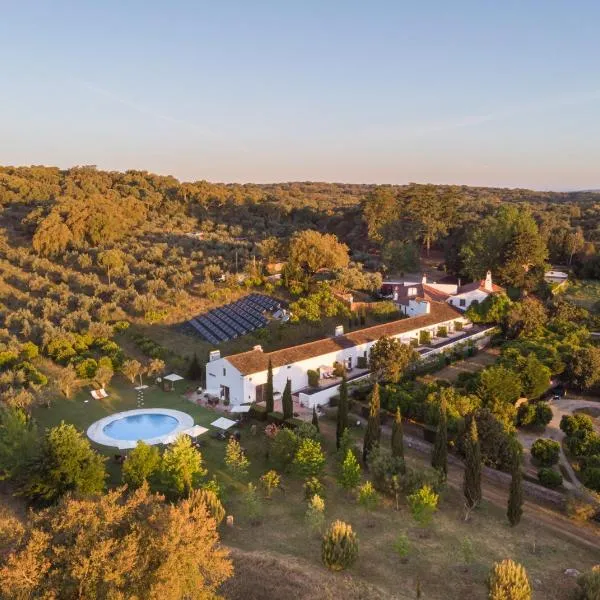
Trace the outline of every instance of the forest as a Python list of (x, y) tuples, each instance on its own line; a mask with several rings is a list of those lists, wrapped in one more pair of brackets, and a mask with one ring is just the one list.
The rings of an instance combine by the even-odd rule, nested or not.
[[(497, 515), (481, 505), (481, 465), (507, 473), (512, 478), (507, 517), (512, 528), (522, 519), (521, 453), (517, 432), (542, 432), (553, 416), (544, 399), (554, 379), (585, 393), (600, 385), (600, 350), (588, 332), (599, 329), (598, 305), (582, 308), (555, 296), (543, 276), (549, 265), (557, 265), (588, 281), (599, 278), (600, 192), (563, 193), (421, 184), (381, 186), (307, 182), (255, 185), (186, 182), (141, 171), (107, 172), (88, 166), (64, 170), (48, 167), (0, 167), (0, 481), (36, 509), (30, 521), (0, 512), (6, 555), (0, 574), (6, 597), (31, 597), (32, 591), (52, 597), (211, 597), (240, 565), (239, 551), (250, 543), (243, 536), (260, 524), (265, 536), (278, 536), (282, 517), (291, 532), (288, 542), (314, 560), (314, 540), (323, 534), (325, 506), (344, 507), (363, 537), (381, 542), (379, 553), (361, 552), (363, 563), (383, 557), (390, 575), (422, 544), (434, 515), (443, 525), (434, 534), (444, 545), (410, 565), (419, 570), (414, 586), (456, 548), (457, 514), (466, 508), (466, 519), (497, 526)], [(207, 346), (194, 337), (184, 349), (181, 325), (189, 317), (257, 289), (289, 302), (291, 321), (250, 334), (246, 344), (262, 343), (269, 348), (327, 334), (342, 318), (350, 329), (401, 317), (395, 304), (379, 298), (382, 280), (423, 269), (468, 281), (482, 278), (488, 269), (506, 290), (468, 309), (471, 322), (494, 325), (495, 364), (448, 381), (427, 376), (475, 354), (476, 348), (460, 346), (417, 368), (414, 350), (386, 337), (378, 341), (369, 360), (374, 380), (348, 391), (345, 382), (328, 418), (290, 427), (292, 396), (284, 391), (282, 420), (254, 424), (254, 433), (244, 433), (244, 447), (231, 437), (224, 450), (213, 439), (201, 452), (184, 435), (163, 452), (140, 442), (120, 467), (93, 448), (82, 433), (94, 413), (118, 404), (132, 408), (137, 379), (177, 369), (193, 382), (201, 381)], [(589, 489), (600, 490), (600, 439), (589, 416), (577, 414), (560, 422), (579, 477)], [(323, 536), (322, 562), (333, 571), (351, 566), (358, 553), (353, 527), (337, 520)], [(437, 433), (429, 471), (408, 448), (405, 463), (402, 417)], [(549, 488), (561, 488), (556, 442), (539, 438), (532, 449), (542, 467), (532, 479)], [(468, 536), (464, 538), (465, 577), (451, 577), (457, 593), (466, 597), (483, 586)], [(448, 491), (448, 447), (466, 462), (463, 496)], [(499, 559), (493, 541), (508, 535), (515, 555), (522, 536), (502, 530), (481, 541), (486, 563)], [(181, 403), (207, 426), (214, 414), (181, 398), (168, 400)], [(109, 388), (109, 401), (85, 404), (90, 388)], [(242, 527), (219, 530), (227, 511), (241, 516)], [(366, 300), (354, 313), (342, 299), (348, 291)], [(357, 414), (368, 417), (360, 452), (362, 431), (349, 427)], [(162, 405), (165, 391), (153, 385), (146, 401)], [(277, 514), (295, 496), (303, 508)], [(528, 594), (532, 594), (522, 567), (512, 564)], [(596, 574), (585, 575), (579, 586), (595, 586)], [(284, 503), (269, 502), (272, 494), (290, 494)], [(389, 540), (390, 518), (402, 534)], [(90, 556), (87, 570), (76, 568), (80, 556)], [(406, 527), (409, 512), (418, 526), (417, 533)], [(393, 421), (389, 438), (379, 419)], [(350, 556), (337, 556), (338, 544), (351, 550)], [(371, 480), (362, 482), (361, 459)], [(374, 513), (382, 517), (374, 536)], [(230, 549), (218, 545), (221, 534)]]

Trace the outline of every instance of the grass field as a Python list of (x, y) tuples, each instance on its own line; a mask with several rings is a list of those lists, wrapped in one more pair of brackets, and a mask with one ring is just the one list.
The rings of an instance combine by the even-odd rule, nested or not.
[[(447, 489), (431, 525), (426, 531), (416, 526), (404, 501), (397, 512), (389, 500), (381, 500), (377, 509), (369, 513), (357, 504), (353, 496), (340, 488), (336, 482), (337, 465), (333, 437), (334, 422), (326, 418), (320, 422), (328, 457), (325, 477), (327, 522), (340, 518), (352, 524), (359, 537), (359, 559), (349, 571), (338, 574), (329, 573), (321, 564), (319, 536), (308, 531), (304, 521), (305, 505), (300, 477), (292, 473), (283, 475), (283, 490), (275, 492), (272, 499), (263, 501), (263, 515), (261, 525), (253, 525), (247, 520), (243, 492), (249, 481), (256, 483), (261, 474), (272, 468), (265, 455), (265, 438), (260, 423), (256, 435), (252, 435), (249, 424), (242, 429), (242, 444), (251, 462), (248, 475), (237, 481), (224, 467), (225, 443), (205, 435), (202, 453), (211, 478), (215, 474), (224, 491), (224, 503), (228, 513), (234, 516), (234, 527), (221, 526), (223, 542), (232, 549), (236, 575), (224, 588), (225, 597), (235, 600), (305, 598), (381, 598), (413, 598), (419, 580), (424, 599), (485, 598), (485, 577), (494, 561), (510, 557), (524, 564), (532, 580), (537, 580), (534, 599), (558, 600), (566, 597), (574, 587), (574, 580), (562, 574), (566, 568), (588, 569), (598, 560), (591, 550), (561, 539), (527, 518), (515, 529), (509, 527), (503, 510), (485, 502), (468, 523), (463, 520), (462, 497), (457, 490)], [(74, 424), (83, 431), (94, 421), (113, 412), (136, 408), (136, 392), (128, 381), (117, 378), (109, 389), (110, 397), (103, 401), (94, 401), (83, 391), (72, 400), (58, 399), (48, 408), (37, 408), (35, 416), (41, 427), (51, 427), (63, 420)], [(182, 381), (177, 391), (167, 393), (155, 388), (145, 391), (145, 406), (174, 408), (189, 413), (197, 423), (207, 425), (219, 415), (211, 410), (191, 404), (180, 396), (188, 385)], [(401, 533), (409, 539), (408, 562), (402, 562), (392, 546)], [(427, 468), (424, 457), (408, 450), (407, 463), (416, 468)], [(120, 483), (120, 467), (109, 458), (107, 464), (112, 485)], [(97, 447), (110, 458), (115, 449)], [(355, 430), (357, 440), (362, 432)]]
[(575, 281), (569, 281), (568, 286), (563, 295), (564, 298), (572, 302), (589, 310), (593, 308), (596, 303), (600, 302), (600, 282), (595, 280), (579, 280)]

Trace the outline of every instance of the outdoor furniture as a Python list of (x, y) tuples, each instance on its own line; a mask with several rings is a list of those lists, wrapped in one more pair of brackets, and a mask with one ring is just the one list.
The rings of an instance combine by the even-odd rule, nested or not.
[(163, 377), (163, 391), (174, 391), (174, 383), (183, 380), (184, 378), (174, 373), (173, 373)]
[(220, 417), (211, 423), (211, 426), (225, 431), (234, 426), (236, 422), (230, 419), (224, 417)]
[(185, 434), (193, 438), (195, 438), (207, 432), (209, 430), (208, 429), (199, 425), (194, 425), (194, 426), (188, 429), (182, 431), (181, 433)]
[(105, 398), (108, 397), (108, 394), (104, 388), (101, 388), (97, 390), (93, 390), (90, 392), (93, 398), (97, 400), (100, 400)]

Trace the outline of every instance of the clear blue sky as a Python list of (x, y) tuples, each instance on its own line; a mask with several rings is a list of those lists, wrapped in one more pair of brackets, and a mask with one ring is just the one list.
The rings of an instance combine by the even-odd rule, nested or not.
[(116, 1), (4, 0), (0, 16), (0, 164), (94, 164), (107, 169), (144, 169), (192, 180), (264, 182), (298, 180), (399, 183), (408, 181), (533, 187), (540, 189), (600, 188), (600, 4), (596, 1), (511, 0), (443, 1), (314, 1), (310, 0)]

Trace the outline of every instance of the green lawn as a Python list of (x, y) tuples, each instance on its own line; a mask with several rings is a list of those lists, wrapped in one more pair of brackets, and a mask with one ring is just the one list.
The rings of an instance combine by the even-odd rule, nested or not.
[(592, 309), (596, 303), (600, 302), (600, 282), (595, 280), (579, 280), (575, 281), (569, 281), (566, 290), (563, 295), (564, 298), (574, 303), (587, 309)]

